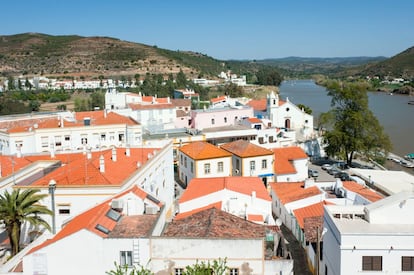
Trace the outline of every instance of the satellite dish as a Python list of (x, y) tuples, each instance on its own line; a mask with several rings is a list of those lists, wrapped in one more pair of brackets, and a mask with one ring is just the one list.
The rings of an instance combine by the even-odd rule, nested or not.
[(276, 220), (276, 225), (279, 226), (283, 225), (282, 224), (282, 221), (279, 219)]

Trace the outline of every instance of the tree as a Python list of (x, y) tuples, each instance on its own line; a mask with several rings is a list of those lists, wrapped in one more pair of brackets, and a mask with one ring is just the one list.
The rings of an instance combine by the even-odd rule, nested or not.
[(25, 83), (25, 87), (29, 89), (30, 90), (31, 90), (33, 86), (28, 79), (29, 78), (26, 78)]
[(309, 114), (310, 116), (312, 113), (312, 109), (310, 107), (303, 104), (299, 104), (296, 106), (302, 110), (303, 109), (305, 113)]
[(177, 73), (176, 80), (177, 89), (178, 88), (185, 88), (187, 85), (187, 80), (186, 76), (182, 70), (180, 69), (179, 73)]
[(41, 225), (50, 231), (50, 226), (40, 215), (44, 214), (48, 215), (52, 215), (52, 212), (45, 206), (38, 203), (48, 195), (44, 194), (39, 194), (39, 189), (26, 189), (22, 191), (19, 189), (14, 189), (10, 194), (7, 190), (0, 197), (0, 217), (6, 228), (11, 246), (11, 252), (12, 256), (16, 255), (20, 250), (20, 245), (21, 227), (24, 222), (28, 222), (32, 225)]
[(283, 79), (279, 73), (276, 68), (263, 67), (265, 68), (260, 69), (256, 74), (257, 80), (257, 84), (262, 85), (270, 85), (279, 86), (281, 82)]
[(9, 76), (8, 79), (8, 85), (7, 83), (8, 87), (9, 92), (10, 91), (15, 89), (15, 87), (14, 78), (11, 76)]
[(331, 156), (337, 156), (345, 158), (348, 165), (351, 165), (353, 159), (356, 153), (364, 154), (369, 158), (381, 155), (385, 156), (392, 146), (389, 137), (384, 133), (383, 129), (377, 119), (368, 107), (367, 85), (358, 83), (342, 83), (335, 81), (327, 84), (328, 94), (332, 97), (330, 115), (326, 114), (322, 116), (326, 122), (331, 118), (328, 122), (332, 126), (325, 133), (323, 137), (326, 145), (325, 152)]
[(211, 264), (210, 261), (205, 262), (203, 261), (199, 262), (197, 261), (194, 265), (188, 266), (186, 266), (184, 271), (183, 274), (186, 275), (212, 275), (210, 274), (219, 275), (225, 275), (228, 268), (226, 265), (226, 259), (221, 259), (221, 258), (217, 260), (214, 260)]

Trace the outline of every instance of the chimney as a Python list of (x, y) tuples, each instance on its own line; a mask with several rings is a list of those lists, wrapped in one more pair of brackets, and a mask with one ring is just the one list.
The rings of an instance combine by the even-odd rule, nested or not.
[(253, 207), (255, 205), (256, 197), (256, 191), (252, 191), (252, 195), (251, 196), (252, 202), (251, 203)]
[(18, 158), (21, 158), (22, 156), (21, 152), (21, 148), (19, 146), (17, 149), (17, 153), (16, 154)]
[(64, 128), (64, 123), (63, 116), (60, 116), (60, 127), (63, 128)]
[(117, 161), (117, 152), (115, 147), (113, 147), (112, 150), (112, 161), (115, 162)]
[(167, 99), (167, 103), (171, 103), (170, 97), (168, 95)]
[(101, 155), (99, 159), (99, 165), (100, 169), (99, 167), (101, 173), (104, 173), (105, 171), (105, 163), (103, 155)]
[(127, 157), (130, 157), (130, 147), (128, 147), (130, 146), (126, 147), (126, 152), (125, 153)]
[(88, 150), (87, 151), (87, 158), (89, 161), (92, 157), (92, 154), (90, 149)]
[(51, 158), (55, 158), (55, 152), (54, 148), (51, 148), (50, 155)]
[(104, 118), (107, 118), (107, 110), (108, 109), (104, 108)]

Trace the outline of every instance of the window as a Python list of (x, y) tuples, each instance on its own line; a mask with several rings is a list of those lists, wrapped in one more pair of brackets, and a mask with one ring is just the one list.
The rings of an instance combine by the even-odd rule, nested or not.
[(236, 169), (238, 169), (239, 171), (240, 167), (240, 160), (238, 159), (236, 159)]
[(70, 209), (68, 208), (60, 208), (59, 210), (59, 214), (62, 215), (70, 215)]
[(184, 269), (182, 268), (175, 268), (174, 270), (174, 274), (176, 275), (180, 275), (184, 274)]
[(71, 137), (70, 139), (70, 135), (65, 135), (64, 139), (66, 140), (64, 141), (70, 141)]
[(255, 161), (250, 161), (250, 170), (251, 172), (255, 171)]
[(193, 169), (194, 171), (194, 166), (193, 162), (189, 163), (191, 164), (190, 169), (191, 173), (194, 173)]
[(16, 148), (21, 148), (23, 145), (23, 141), (16, 141), (15, 144), (16, 144)]
[(105, 133), (101, 133), (100, 137), (101, 141), (106, 141), (106, 134)]
[(267, 167), (267, 161), (268, 160), (264, 159), (262, 161), (262, 169), (266, 169)]
[(57, 147), (62, 145), (62, 143), (61, 136), (55, 136), (55, 146)]
[(87, 135), (81, 135), (81, 143), (82, 145), (86, 145), (88, 143), (87, 139)]
[(365, 271), (382, 271), (382, 256), (363, 256), (362, 259), (362, 270)]
[(41, 145), (43, 148), (47, 148), (48, 146), (48, 137), (41, 137)]
[(227, 117), (224, 117), (224, 123), (227, 123)]
[(229, 271), (229, 275), (238, 275), (239, 273), (239, 272), (238, 268), (230, 268)]
[(211, 120), (211, 124), (214, 125), (215, 123), (215, 119), (213, 117)]
[(210, 165), (211, 164), (208, 163), (204, 164), (204, 174), (210, 174)]
[(120, 133), (122, 132), (118, 133), (118, 141), (119, 141), (123, 142), (124, 140), (124, 133)]
[(217, 172), (223, 172), (224, 171), (223, 166), (223, 162), (221, 161), (219, 162), (218, 163)]
[(185, 157), (184, 160), (184, 167), (187, 168), (187, 157)]
[(402, 271), (414, 271), (414, 257), (410, 256), (403, 256), (402, 259)]
[(180, 155), (180, 162), (182, 166), (183, 164), (183, 155)]
[(120, 251), (120, 265), (123, 266), (132, 266), (132, 251)]

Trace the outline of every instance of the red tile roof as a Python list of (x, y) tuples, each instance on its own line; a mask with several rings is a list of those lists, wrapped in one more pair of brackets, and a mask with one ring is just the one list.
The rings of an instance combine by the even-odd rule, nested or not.
[(221, 148), (233, 154), (242, 158), (261, 156), (269, 155), (273, 155), (272, 151), (257, 145), (253, 144), (248, 141), (240, 139), (223, 145), (222, 144)]
[(371, 202), (375, 202), (385, 197), (378, 193), (377, 193), (371, 189), (366, 186), (363, 186), (353, 181), (342, 181), (344, 188), (350, 191), (357, 193)]
[(264, 219), (263, 215), (257, 214), (248, 214), (247, 216), (247, 220), (254, 222), (263, 222), (264, 220)]
[(177, 107), (181, 107), (190, 106), (191, 108), (191, 100), (189, 99), (171, 99), (172, 104)]
[(275, 156), (274, 169), (276, 174), (280, 175), (289, 174), (293, 174), (297, 172), (292, 162), (294, 160), (307, 159), (308, 157), (302, 148), (298, 147), (284, 147), (282, 148), (273, 148), (272, 151), (274, 152)]
[(326, 201), (323, 201), (318, 203), (314, 204), (301, 208), (297, 209), (293, 211), (296, 218), (300, 227), (304, 230), (304, 222), (306, 218), (313, 217), (322, 217), (324, 213), (324, 205), (330, 205), (334, 204)]
[(174, 219), (168, 226), (162, 236), (171, 237), (185, 237), (208, 238), (265, 238), (267, 231), (275, 228), (272, 227), (261, 225), (245, 220), (236, 216), (217, 209), (214, 207), (201, 211), (190, 216), (179, 220)]
[(199, 141), (195, 142), (192, 142), (183, 146), (179, 148), (180, 151), (188, 156), (192, 159), (196, 160), (211, 159), (216, 158), (231, 157), (230, 153), (218, 147), (207, 142)]
[(272, 189), (275, 193), (279, 199), (282, 204), (286, 204), (295, 201), (314, 196), (323, 193), (315, 186), (309, 187), (305, 189), (303, 182), (289, 182), (281, 183), (270, 183)]
[[(100, 225), (107, 229), (110, 233), (114, 229), (118, 222), (108, 217), (106, 214), (111, 208), (110, 202), (114, 199), (120, 198), (126, 194), (131, 193), (143, 200), (149, 195), (143, 190), (137, 186), (135, 186), (105, 201), (82, 213), (75, 217), (71, 220), (52, 238), (47, 240), (43, 243), (35, 247), (29, 251), (29, 254), (34, 252), (49, 245), (69, 236), (83, 229), (85, 229), (103, 238), (109, 237), (109, 235), (97, 229), (97, 225)], [(121, 216), (120, 222), (123, 218)]]
[(262, 123), (262, 121), (260, 119), (253, 117), (252, 118), (248, 118), (248, 121), (251, 123)]
[(223, 101), (226, 101), (227, 99), (227, 97), (225, 96), (218, 96), (218, 97), (210, 99), (211, 104), (212, 103), (215, 103)]
[(187, 188), (179, 199), (179, 203), (182, 203), (217, 192), (223, 190), (228, 190), (240, 193), (246, 195), (251, 196), (252, 192), (256, 192), (256, 197), (264, 200), (271, 201), (269, 194), (260, 178), (256, 177), (218, 177), (216, 178), (195, 178), (191, 180)]
[(223, 209), (222, 208), (222, 202), (220, 201), (218, 202), (217, 202), (207, 205), (203, 207), (197, 208), (187, 212), (177, 214), (174, 219), (177, 220), (185, 218), (201, 211), (212, 208), (213, 207), (219, 210)]
[[(78, 187), (82, 187), (94, 185), (104, 185), (121, 186), (127, 178), (136, 171), (138, 171), (138, 164), (144, 165), (148, 160), (148, 155), (153, 154), (159, 149), (151, 148), (130, 148), (130, 156), (126, 156), (126, 148), (116, 148), (116, 161), (112, 161), (112, 149), (108, 149), (100, 152), (92, 152), (89, 160), (86, 155), (80, 153), (70, 154), (57, 154), (53, 159), (48, 155), (27, 156), (23, 158), (26, 161), (21, 161), (22, 164), (20, 168), (22, 168), (28, 164), (38, 160), (61, 160), (63, 165), (47, 174), (35, 182), (31, 183), (31, 186), (47, 186), (52, 179), (56, 181), (57, 187), (67, 186)], [(104, 173), (100, 171), (100, 156), (104, 158), (105, 169)], [(7, 171), (10, 171), (10, 165), (8, 157), (2, 156), (2, 164), (5, 159), (8, 164)], [(15, 160), (21, 160), (15, 157)], [(15, 172), (17, 167), (15, 166)]]
[[(253, 99), (251, 100), (246, 104), (251, 107), (256, 111), (260, 111), (263, 112), (267, 110), (267, 99), (265, 98), (261, 99), (255, 100)], [(279, 100), (279, 106), (283, 105), (285, 102), (286, 101)]]
[[(112, 112), (107, 112), (105, 115), (105, 111), (101, 110), (100, 111), (80, 112), (75, 113), (74, 119), (73, 121), (65, 119), (63, 119), (63, 128), (71, 127), (75, 127), (84, 126), (84, 119), (89, 117), (90, 121), (90, 126), (109, 125), (117, 124), (136, 125), (140, 124), (131, 118), (123, 116)], [(5, 129), (9, 133), (13, 133), (26, 132), (31, 131), (35, 129), (45, 129), (62, 128), (61, 121), (58, 114), (53, 116), (45, 118), (31, 118), (19, 120), (9, 121), (0, 122), (0, 128)]]
[(171, 103), (161, 103), (147, 104), (131, 103), (127, 105), (133, 110), (143, 110), (160, 109), (168, 109), (175, 108), (175, 106)]

